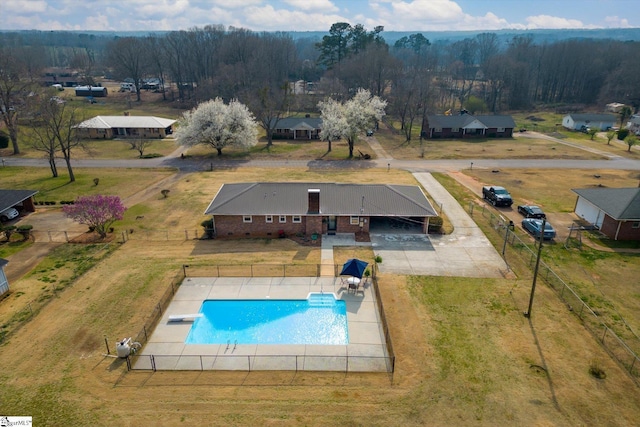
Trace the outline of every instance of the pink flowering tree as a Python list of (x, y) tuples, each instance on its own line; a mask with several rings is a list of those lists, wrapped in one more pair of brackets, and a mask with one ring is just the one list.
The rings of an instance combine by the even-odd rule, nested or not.
[(126, 208), (122, 203), (118, 196), (93, 195), (91, 196), (82, 196), (77, 198), (73, 204), (64, 206), (63, 211), (68, 217), (79, 223), (87, 225), (99, 234), (102, 238), (106, 237), (107, 231), (114, 222), (122, 219)]

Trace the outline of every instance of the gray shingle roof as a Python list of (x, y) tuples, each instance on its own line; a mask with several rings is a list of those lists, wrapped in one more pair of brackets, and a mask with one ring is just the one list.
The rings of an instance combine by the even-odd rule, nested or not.
[(18, 190), (0, 189), (0, 212), (8, 208), (12, 207), (21, 202), (38, 193), (38, 191), (30, 190)]
[[(278, 120), (276, 128), (281, 129), (306, 129), (310, 130), (322, 128), (322, 118), (302, 117), (289, 117)], [(274, 119), (271, 123), (272, 123), (276, 120)]]
[(597, 207), (616, 220), (640, 220), (640, 188), (596, 188), (594, 189), (573, 189), (574, 192)]
[(205, 211), (205, 215), (306, 215), (308, 210), (308, 189), (320, 189), (320, 214), (325, 215), (408, 216), (438, 216), (419, 186), (376, 184), (371, 185), (328, 183), (279, 183), (240, 183), (224, 184)]
[[(469, 127), (476, 128), (515, 128), (515, 123), (512, 117), (508, 115), (479, 115), (475, 116), (467, 114), (449, 116), (445, 115), (429, 115), (428, 120), (430, 128), (465, 128)], [(477, 121), (479, 123), (473, 123)]]

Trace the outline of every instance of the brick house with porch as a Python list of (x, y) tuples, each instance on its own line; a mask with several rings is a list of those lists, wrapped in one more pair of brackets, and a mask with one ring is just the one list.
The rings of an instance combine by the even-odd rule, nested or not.
[(413, 228), (417, 232), (427, 234), (429, 218), (438, 216), (419, 186), (382, 184), (300, 183), (233, 183), (223, 185), (204, 212), (212, 217), (214, 236), (220, 238), (272, 238), (290, 235), (302, 235), (307, 236), (327, 234), (369, 232), (383, 223)]
[(465, 113), (458, 115), (428, 115), (426, 119), (426, 124), (422, 133), (424, 138), (431, 139), (445, 138), (456, 139), (479, 138), (509, 138), (513, 137), (513, 131), (515, 127), (515, 123), (512, 117), (507, 115), (491, 115), (475, 116)]

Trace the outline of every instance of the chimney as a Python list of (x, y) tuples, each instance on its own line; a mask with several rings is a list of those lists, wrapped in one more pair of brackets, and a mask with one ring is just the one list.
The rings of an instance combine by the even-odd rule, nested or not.
[(308, 214), (320, 214), (320, 189), (308, 189)]

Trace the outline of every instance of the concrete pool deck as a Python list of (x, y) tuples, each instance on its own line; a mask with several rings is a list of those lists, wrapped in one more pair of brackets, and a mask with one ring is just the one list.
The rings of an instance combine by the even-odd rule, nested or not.
[[(141, 352), (133, 356), (132, 369), (183, 370), (285, 370), (387, 372), (389, 362), (374, 294), (369, 283), (354, 294), (343, 285), (339, 277), (281, 277), (271, 278), (214, 277), (210, 278), (185, 278)], [(212, 299), (306, 299), (310, 292), (334, 293), (337, 299), (344, 300), (346, 304), (349, 345), (280, 345), (236, 344), (232, 342), (225, 344), (184, 344), (192, 325), (191, 321), (169, 322), (170, 315), (199, 313), (203, 300)]]

